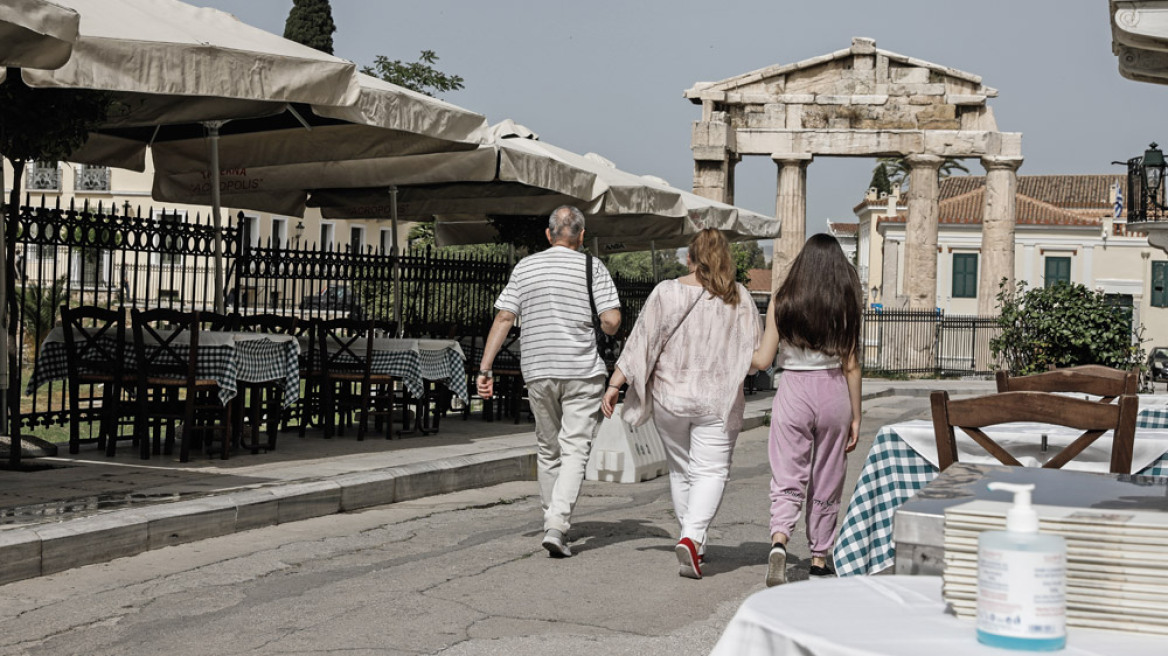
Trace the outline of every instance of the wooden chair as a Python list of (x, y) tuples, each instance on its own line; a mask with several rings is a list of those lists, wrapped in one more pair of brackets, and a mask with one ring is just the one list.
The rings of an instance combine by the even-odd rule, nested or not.
[(199, 329), (219, 332), (226, 331), (234, 331), (239, 329), (240, 322), (242, 318), (240, 314), (236, 313), (223, 314), (211, 311), (199, 311)]
[[(238, 383), (237, 408), (235, 426), (241, 447), (249, 449), (254, 455), (261, 449), (275, 451), (279, 428), (281, 423), (286, 381), (282, 377), (266, 381)], [(296, 317), (266, 313), (248, 316), (236, 316), (235, 329), (250, 332), (297, 336), (300, 322)], [(260, 423), (265, 423), (267, 438), (265, 445), (259, 444)], [(250, 420), (245, 427), (243, 420), (245, 416)], [(263, 421), (265, 413), (268, 417)]]
[[(164, 424), (168, 432), (166, 450), (170, 450), (175, 422), (181, 421), (183, 427), (179, 461), (189, 461), (190, 448), (196, 437), (204, 433), (221, 433), (221, 458), (227, 460), (231, 445), (231, 404), (223, 405), (218, 397), (219, 387), (217, 381), (199, 378), (197, 374), (200, 312), (187, 313), (164, 308), (143, 311), (131, 310), (137, 370), (138, 415), (135, 430), (143, 459), (150, 458), (151, 442), (148, 435), (151, 423), (155, 425), (154, 453), (160, 453), (160, 434)], [(211, 444), (213, 437), (203, 443)]]
[[(124, 316), (121, 311), (89, 306), (72, 308), (63, 305), (60, 310), (66, 348), (70, 413), (69, 453), (79, 454), (82, 400), (89, 401), (89, 415), (94, 411), (96, 398), (92, 391), (94, 386), (101, 385), (100, 426), (97, 441), (99, 448), (104, 447), (108, 456), (113, 456), (119, 435), (119, 425), (122, 415), (122, 395), (124, 390), (133, 388), (135, 379), (132, 374), (126, 374), (127, 339)], [(91, 394), (83, 399), (80, 393), (83, 385), (90, 385)]]
[(1138, 409), (1138, 396), (1124, 394), (1119, 396), (1117, 404), (1102, 403), (1038, 391), (1013, 391), (959, 400), (951, 400), (946, 391), (935, 391), (930, 395), (939, 467), (941, 472), (958, 460), (954, 428), (959, 428), (999, 461), (1006, 465), (1021, 466), (1020, 462), (981, 430), (986, 427), (1012, 422), (1038, 422), (1073, 428), (1085, 432), (1044, 464), (1043, 468), (1061, 468), (1107, 431), (1114, 430), (1110, 468), (1111, 473), (1131, 474), (1135, 428)]
[[(317, 359), (320, 364), (322, 411), (324, 419), (324, 438), (331, 439), (337, 432), (337, 416), (341, 416), (341, 435), (346, 424), (350, 423), (353, 413), (357, 414), (357, 440), (363, 441), (371, 414), (385, 416), (385, 407), (374, 407), (372, 401), (375, 386), (392, 386), (395, 379), (391, 376), (372, 373), (373, 340), (375, 327), (373, 321), (340, 318), (317, 323)], [(391, 430), (385, 437), (390, 438)]]
[(1134, 370), (1123, 370), (1097, 365), (1084, 365), (1058, 369), (1025, 376), (1010, 376), (1004, 371), (998, 371), (996, 375), (998, 393), (1018, 391), (1053, 392), (1069, 392), (1089, 394), (1102, 397), (1100, 402), (1109, 403), (1121, 395), (1135, 395), (1138, 391), (1138, 373)]

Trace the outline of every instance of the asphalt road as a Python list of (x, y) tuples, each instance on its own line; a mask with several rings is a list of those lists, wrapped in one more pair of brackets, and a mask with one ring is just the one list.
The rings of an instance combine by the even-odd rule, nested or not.
[[(545, 656), (549, 654), (707, 654), (742, 600), (762, 588), (768, 544), (766, 427), (743, 433), (736, 449), (732, 478), (712, 530), (703, 581), (680, 578), (672, 549), (676, 530), (665, 477), (633, 485), (586, 483), (571, 532), (573, 559), (551, 560), (540, 546), (538, 495), (535, 482), (514, 483), (266, 528), (169, 548), (0, 587), (0, 654), (116, 654), (120, 656), (264, 654), (496, 654)], [(850, 460), (845, 502), (877, 428), (895, 421), (928, 415), (926, 398), (891, 397), (867, 402), (860, 446)], [(790, 580), (807, 578), (807, 541), (801, 525), (792, 540)]]

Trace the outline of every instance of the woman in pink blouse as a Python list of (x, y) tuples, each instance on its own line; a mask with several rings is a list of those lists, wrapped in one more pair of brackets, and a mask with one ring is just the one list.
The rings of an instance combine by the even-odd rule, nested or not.
[(682, 528), (676, 551), (682, 576), (699, 580), (707, 530), (719, 506), (730, 469), (732, 451), (742, 424), (744, 408), (743, 383), (761, 336), (759, 314), (746, 288), (735, 281), (736, 269), (726, 239), (718, 230), (704, 229), (692, 239), (688, 252), (689, 275), (659, 284), (649, 296), (624, 347), (601, 404), (607, 417), (612, 417), (621, 386), (628, 384), (621, 419), (636, 426), (652, 417), (665, 445), (674, 509)]

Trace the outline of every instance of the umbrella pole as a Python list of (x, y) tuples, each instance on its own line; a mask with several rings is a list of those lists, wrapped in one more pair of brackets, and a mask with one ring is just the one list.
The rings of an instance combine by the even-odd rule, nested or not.
[(651, 260), (653, 281), (658, 283), (659, 277), (657, 251), (655, 245), (655, 240), (650, 240), (651, 252)]
[(10, 318), (9, 309), (11, 300), (8, 296), (8, 280), (7, 235), (8, 218), (7, 195), (4, 191), (4, 158), (0, 155), (0, 292), (3, 296), (3, 302), (0, 306), (0, 434), (9, 435), (8, 406), (7, 399), (9, 386), (9, 342), (8, 327)]
[(394, 319), (396, 327), (397, 336), (401, 338), (404, 334), (404, 326), (402, 320), (402, 304), (401, 271), (399, 252), (397, 200), (398, 190), (395, 185), (390, 185), (389, 190), (391, 202), (391, 244), (393, 259), (393, 289)]
[(214, 290), (214, 311), (220, 313), (225, 313), (224, 290), (223, 257), (220, 182), (219, 147), (219, 128), (227, 121), (208, 121), (204, 123), (208, 130), (210, 147), (212, 213), (214, 233), (214, 253), (213, 268)]

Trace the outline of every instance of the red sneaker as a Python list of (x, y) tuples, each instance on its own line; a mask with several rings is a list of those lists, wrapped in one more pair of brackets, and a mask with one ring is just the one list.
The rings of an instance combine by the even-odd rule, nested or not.
[(675, 551), (680, 565), (679, 575), (685, 577), (695, 579), (702, 579), (702, 574), (697, 549), (692, 540), (688, 538), (682, 538), (675, 547)]

